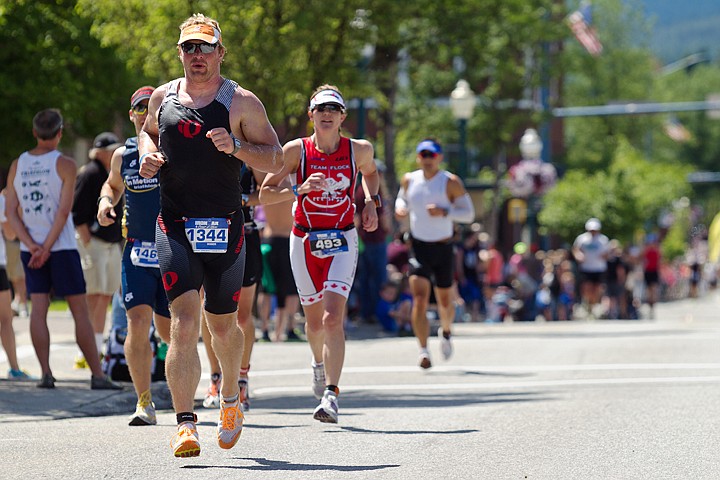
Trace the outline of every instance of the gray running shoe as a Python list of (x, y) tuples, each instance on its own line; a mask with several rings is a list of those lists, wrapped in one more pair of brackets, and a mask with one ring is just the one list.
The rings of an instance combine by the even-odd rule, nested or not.
[(337, 397), (334, 392), (326, 389), (320, 403), (314, 411), (313, 418), (324, 423), (338, 423), (338, 402)]
[(139, 426), (156, 425), (157, 423), (155, 408), (153, 401), (148, 403), (141, 401), (137, 401), (135, 413), (130, 417), (129, 426)]
[(438, 334), (437, 334), (440, 341), (441, 351), (444, 359), (446, 360), (450, 359), (453, 353), (453, 348), (450, 336), (447, 338), (444, 336), (442, 328), (438, 328)]
[(324, 364), (316, 365), (312, 362), (313, 375), (312, 388), (314, 396), (318, 399), (323, 398), (323, 393), (325, 389), (326, 385), (326, 380), (325, 375)]

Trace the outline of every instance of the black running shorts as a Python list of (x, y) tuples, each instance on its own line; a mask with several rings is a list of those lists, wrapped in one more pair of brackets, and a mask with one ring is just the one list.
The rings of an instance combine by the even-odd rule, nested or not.
[(170, 302), (187, 291), (205, 289), (205, 310), (211, 314), (220, 315), (236, 312), (244, 274), (246, 248), (244, 238), (243, 212), (239, 211), (229, 217), (228, 245), (226, 253), (195, 253), (185, 234), (185, 220), (181, 217), (173, 217), (164, 212), (160, 213), (156, 226), (156, 243), (160, 268), (164, 287)]

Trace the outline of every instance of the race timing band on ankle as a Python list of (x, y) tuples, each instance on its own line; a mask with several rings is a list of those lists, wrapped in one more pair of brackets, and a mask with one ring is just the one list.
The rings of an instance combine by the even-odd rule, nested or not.
[(329, 390), (335, 393), (335, 395), (339, 395), (339, 388), (335, 385), (327, 385), (325, 390)]
[(234, 403), (238, 401), (239, 397), (239, 392), (238, 394), (228, 397), (221, 397), (223, 402), (226, 403)]
[(190, 422), (197, 423), (197, 416), (192, 412), (183, 412), (176, 414), (177, 425), (178, 424), (179, 425), (186, 422)]

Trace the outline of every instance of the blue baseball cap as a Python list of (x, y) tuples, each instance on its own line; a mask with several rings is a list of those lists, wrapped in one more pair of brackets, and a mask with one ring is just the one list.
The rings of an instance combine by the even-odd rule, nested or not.
[(423, 151), (428, 151), (432, 152), (436, 154), (442, 154), (442, 150), (439, 144), (432, 140), (424, 140), (418, 144), (416, 148), (416, 153), (419, 153)]

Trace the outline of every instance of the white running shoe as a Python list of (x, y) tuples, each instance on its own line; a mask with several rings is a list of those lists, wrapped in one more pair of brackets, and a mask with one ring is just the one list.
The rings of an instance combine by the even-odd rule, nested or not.
[(450, 359), (453, 353), (453, 348), (452, 343), (450, 338), (445, 338), (442, 328), (438, 328), (438, 337), (440, 341), (441, 351), (444, 359), (446, 360)]
[(325, 372), (324, 368), (324, 364), (316, 365), (314, 361), (312, 363), (313, 375), (312, 388), (314, 395), (317, 399), (322, 399), (325, 390), (326, 384)]
[(220, 397), (221, 375), (216, 373), (211, 375), (211, 381), (203, 401), (203, 406), (206, 408), (220, 408)]
[(320, 403), (314, 411), (313, 418), (324, 423), (338, 423), (338, 402), (337, 397), (333, 391), (326, 390), (323, 395)]
[(418, 364), (422, 369), (428, 369), (432, 367), (432, 363), (429, 354), (424, 348), (420, 353), (419, 355)]

